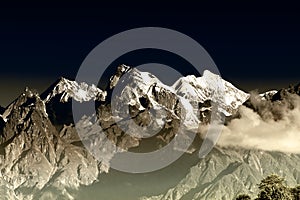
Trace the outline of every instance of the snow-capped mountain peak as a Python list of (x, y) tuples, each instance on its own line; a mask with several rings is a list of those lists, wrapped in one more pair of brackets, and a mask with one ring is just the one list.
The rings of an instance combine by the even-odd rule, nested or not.
[[(162, 89), (168, 89), (169, 87), (163, 84), (157, 77), (152, 74), (148, 72), (143, 72), (138, 70), (138, 69), (133, 68), (129, 70), (127, 70), (127, 73), (123, 75), (124, 76), (118, 78), (118, 82), (114, 82), (115, 92), (115, 93), (120, 101), (121, 100), (122, 104), (127, 104), (133, 106), (133, 105), (137, 106), (140, 110), (144, 109), (139, 99), (142, 98), (147, 97), (147, 98), (154, 107), (159, 106), (158, 104), (154, 99), (153, 95), (153, 91), (158, 92)], [(115, 78), (111, 78), (115, 80), (117, 79)]]
[(78, 83), (76, 81), (72, 81), (62, 77), (51, 87), (43, 94), (41, 95), (45, 103), (49, 102), (49, 101), (57, 95), (60, 95), (60, 102), (64, 103), (69, 101), (71, 97), (72, 98), (77, 101), (80, 102), (95, 100), (97, 100), (104, 101), (107, 93), (98, 88), (94, 85), (88, 85), (88, 84), (84, 82)]
[(224, 80), (219, 76), (207, 70), (205, 70), (202, 77), (196, 77), (192, 75), (187, 76), (181, 78), (177, 81), (172, 86), (176, 92), (176, 94), (190, 100), (193, 105), (195, 109), (197, 109), (198, 103), (202, 103), (209, 100), (219, 104), (219, 110), (227, 116), (229, 116), (233, 114), (237, 108), (241, 105), (249, 98), (249, 94), (246, 93), (238, 89), (230, 83)]
[[(117, 110), (124, 110), (124, 105), (134, 106), (141, 111), (149, 106), (157, 110), (166, 109), (171, 113), (175, 111), (181, 110), (183, 115), (177, 117), (183, 119), (183, 124), (187, 127), (198, 127), (200, 121), (208, 121), (210, 117), (210, 106), (203, 108), (203, 104), (208, 101), (216, 103), (220, 112), (226, 116), (230, 116), (236, 112), (238, 107), (244, 103), (249, 98), (248, 94), (238, 89), (228, 82), (224, 80), (219, 76), (207, 70), (204, 71), (203, 76), (197, 77), (190, 75), (180, 78), (171, 86), (165, 85), (154, 75), (148, 72), (142, 72), (135, 68), (128, 69), (126, 65), (125, 69), (122, 65), (118, 67), (117, 77), (116, 75), (111, 78), (111, 87), (113, 85), (117, 92), (115, 92), (118, 101), (115, 105)], [(147, 103), (147, 105), (143, 105), (143, 98)], [(202, 110), (199, 110), (200, 106)]]

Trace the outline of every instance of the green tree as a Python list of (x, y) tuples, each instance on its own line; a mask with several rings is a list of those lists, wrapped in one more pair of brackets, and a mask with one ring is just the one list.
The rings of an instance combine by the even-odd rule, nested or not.
[(241, 194), (237, 196), (236, 200), (251, 200), (251, 197), (249, 195), (245, 194)]
[(284, 179), (279, 176), (275, 174), (273, 174), (268, 176), (264, 179), (261, 182), (258, 186), (259, 186), (259, 193), (257, 198), (255, 199), (258, 200), (293, 200), (293, 198), (290, 189), (285, 185), (284, 180)]
[(295, 200), (300, 200), (300, 185), (296, 186), (295, 188), (291, 188), (290, 190), (293, 198)]

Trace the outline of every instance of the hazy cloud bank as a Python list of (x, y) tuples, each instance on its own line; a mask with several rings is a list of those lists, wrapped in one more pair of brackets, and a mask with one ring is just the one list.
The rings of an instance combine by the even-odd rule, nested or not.
[(284, 100), (272, 102), (270, 101), (262, 101), (254, 95), (252, 95), (251, 100), (254, 110), (244, 106), (240, 106), (239, 112), (241, 117), (233, 120), (226, 126), (223, 129), (222, 135), (219, 137), (218, 145), (223, 146), (239, 146), (247, 148), (256, 148), (264, 150), (273, 150), (296, 153), (300, 153), (300, 96), (289, 94)]

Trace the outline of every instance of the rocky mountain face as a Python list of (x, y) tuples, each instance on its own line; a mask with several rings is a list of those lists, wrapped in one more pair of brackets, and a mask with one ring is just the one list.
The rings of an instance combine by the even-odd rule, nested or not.
[(182, 200), (211, 199), (229, 200), (233, 199), (240, 194), (248, 194), (254, 197), (258, 191), (257, 184), (265, 177), (271, 174), (275, 173), (285, 178), (290, 186), (296, 185), (300, 183), (300, 170), (297, 166), (300, 161), (300, 154), (287, 154), (279, 152), (271, 152), (256, 150), (247, 150), (239, 148), (215, 148), (213, 151), (196, 165), (191, 168), (189, 173), (174, 187), (170, 189), (165, 193), (157, 196), (140, 198), (143, 200)]
[[(71, 197), (68, 192), (68, 188), (77, 188), (81, 185), (88, 185), (97, 180), (99, 171), (98, 164), (90, 154), (83, 148), (71, 144), (69, 140), (57, 132), (48, 117), (44, 101), (40, 98), (38, 94), (28, 89), (26, 89), (13, 103), (9, 105), (4, 114), (6, 121), (1, 139), (0, 169), (1, 188), (5, 186), (5, 192), (6, 196), (1, 195), (6, 199), (41, 199)], [(55, 194), (55, 190), (60, 192)]]
[[(110, 160), (118, 150), (116, 146), (126, 151), (139, 147), (144, 140), (141, 135), (147, 137), (147, 141), (151, 141), (154, 150), (160, 148), (166, 144), (178, 134), (179, 126), (183, 126), (180, 135), (191, 130), (197, 131), (199, 127), (209, 123), (212, 105), (217, 104), (218, 111), (227, 117), (236, 116), (239, 106), (245, 104), (262, 115), (269, 105), (276, 105), (280, 102), (288, 102), (284, 96), (299, 95), (299, 85), (284, 91), (272, 92), (261, 95), (250, 95), (240, 90), (217, 75), (205, 70), (202, 77), (189, 76), (181, 78), (171, 86), (165, 85), (152, 74), (134, 69), (124, 65), (120, 65), (110, 80), (109, 87), (104, 91), (95, 86), (62, 78), (57, 81), (40, 95), (28, 88), (20, 96), (7, 107), (0, 112), (0, 185), (1, 199), (76, 199), (74, 192), (82, 186), (87, 186), (101, 180), (101, 173), (108, 173)], [(243, 184), (254, 185), (259, 178), (269, 171), (262, 172), (270, 162), (276, 162), (275, 157), (290, 162), (289, 166), (295, 166), (299, 156), (285, 157), (283, 153), (276, 153), (235, 149), (221, 149), (217, 148), (196, 166), (192, 168), (190, 174), (180, 183), (167, 194), (152, 198), (164, 199), (197, 198), (215, 199), (224, 195), (226, 199), (233, 197), (239, 190)], [(72, 100), (80, 104), (87, 102), (96, 102), (96, 114), (92, 116), (82, 114), (82, 118), (75, 124), (83, 130), (84, 135), (78, 135), (72, 115)], [(85, 144), (97, 146), (99, 156), (96, 160), (83, 146), (82, 140)], [(298, 180), (298, 171), (289, 174), (291, 182)], [(225, 184), (231, 188), (226, 196)], [(278, 164), (277, 169), (284, 168), (283, 164)], [(231, 181), (236, 182), (233, 188)], [(129, 129), (131, 134), (125, 134)], [(179, 145), (176, 149), (181, 150)]]

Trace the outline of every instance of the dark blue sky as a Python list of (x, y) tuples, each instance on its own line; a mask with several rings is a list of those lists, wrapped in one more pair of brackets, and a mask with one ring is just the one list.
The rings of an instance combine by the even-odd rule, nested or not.
[[(111, 36), (127, 29), (148, 26), (155, 26), (173, 29), (181, 32), (191, 37), (200, 43), (209, 53), (217, 65), (223, 77), (246, 91), (256, 88), (262, 90), (283, 87), (299, 81), (300, 63), (299, 57), (300, 35), (300, 16), (299, 7), (293, 5), (255, 4), (234, 2), (226, 3), (199, 4), (184, 2), (180, 4), (171, 1), (163, 3), (144, 1), (115, 3), (76, 3), (71, 1), (67, 3), (54, 4), (30, 3), (16, 3), (12, 5), (1, 5), (0, 10), (0, 64), (1, 68), (0, 81), (0, 105), (5, 105), (18, 95), (25, 85), (42, 90), (59, 76), (75, 77), (76, 73), (82, 62), (89, 52), (102, 41)], [(137, 56), (137, 60), (143, 59)]]

